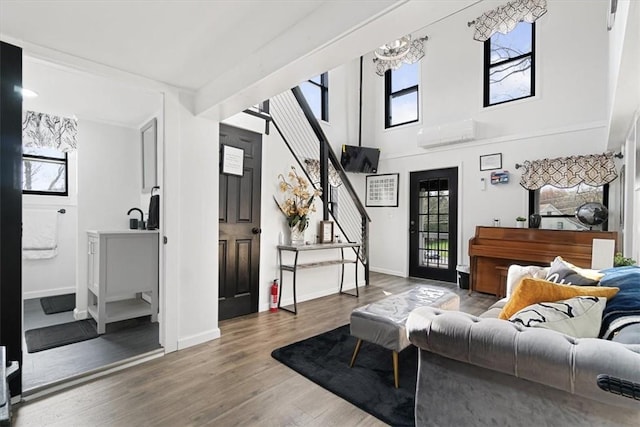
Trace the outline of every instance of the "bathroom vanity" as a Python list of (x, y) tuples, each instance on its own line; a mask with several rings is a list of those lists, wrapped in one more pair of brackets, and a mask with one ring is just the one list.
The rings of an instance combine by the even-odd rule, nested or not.
[(157, 322), (158, 304), (158, 263), (159, 235), (157, 230), (136, 230), (96, 231), (92, 230), (88, 232), (88, 313), (96, 320), (98, 333), (103, 334), (108, 323), (149, 315), (152, 322)]

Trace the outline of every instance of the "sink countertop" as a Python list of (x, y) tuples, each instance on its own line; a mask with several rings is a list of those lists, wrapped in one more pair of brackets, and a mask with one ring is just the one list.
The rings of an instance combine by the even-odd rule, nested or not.
[(88, 233), (101, 234), (142, 234), (155, 233), (159, 233), (159, 230), (146, 230), (134, 229), (136, 230), (130, 229), (121, 229), (117, 230), (87, 230)]

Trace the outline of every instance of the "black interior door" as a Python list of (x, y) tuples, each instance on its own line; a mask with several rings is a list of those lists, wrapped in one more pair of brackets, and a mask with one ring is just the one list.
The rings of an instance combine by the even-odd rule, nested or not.
[(229, 146), (242, 149), (244, 153), (243, 170), (242, 176), (222, 173), (222, 163), (220, 170), (219, 197), (220, 201), (219, 218), (219, 319), (222, 320), (258, 311), (260, 239), (261, 135), (256, 133), (226, 125), (220, 125), (221, 162), (223, 146)]
[[(22, 87), (22, 52), (20, 48), (0, 41), (0, 252), (0, 345), (6, 347), (7, 361), (18, 361), (20, 369), (22, 365), (22, 295), (21, 272), (21, 234), (22, 212), (22, 100), (20, 92), (15, 89)], [(16, 396), (22, 393), (21, 374), (17, 373), (10, 381), (11, 396)]]
[(414, 172), (410, 175), (410, 256), (409, 270), (411, 276), (452, 282), (456, 282), (457, 246), (457, 206), (458, 168), (453, 168), (442, 169)]

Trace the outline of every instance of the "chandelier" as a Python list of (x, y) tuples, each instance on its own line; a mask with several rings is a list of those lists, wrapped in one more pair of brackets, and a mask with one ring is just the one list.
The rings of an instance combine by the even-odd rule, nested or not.
[(429, 38), (425, 36), (412, 41), (411, 35), (407, 35), (381, 46), (374, 51), (375, 58), (373, 60), (376, 67), (376, 75), (383, 76), (388, 69), (397, 70), (403, 63), (412, 64), (416, 62), (424, 57), (424, 42)]

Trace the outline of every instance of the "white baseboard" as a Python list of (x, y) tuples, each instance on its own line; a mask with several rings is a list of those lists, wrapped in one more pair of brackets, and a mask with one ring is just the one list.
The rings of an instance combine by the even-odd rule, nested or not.
[(59, 288), (43, 290), (33, 291), (29, 291), (23, 292), (23, 300), (39, 298), (59, 295), (75, 293), (77, 289), (74, 287), (65, 287), (63, 288)]
[(198, 334), (183, 338), (179, 339), (177, 347), (179, 351), (180, 350), (216, 339), (220, 338), (221, 335), (219, 327), (215, 329)]
[(385, 274), (401, 277), (406, 277), (404, 273), (398, 271), (385, 269), (383, 268), (378, 268), (370, 267), (370, 271)]

